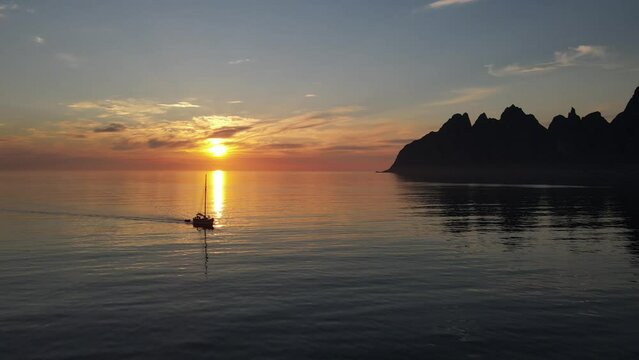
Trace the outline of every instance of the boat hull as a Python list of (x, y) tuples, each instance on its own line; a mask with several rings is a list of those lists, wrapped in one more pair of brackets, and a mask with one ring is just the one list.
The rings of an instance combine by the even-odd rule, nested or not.
[(200, 219), (194, 218), (192, 221), (192, 223), (193, 227), (202, 228), (213, 228), (214, 222), (214, 220), (212, 219)]

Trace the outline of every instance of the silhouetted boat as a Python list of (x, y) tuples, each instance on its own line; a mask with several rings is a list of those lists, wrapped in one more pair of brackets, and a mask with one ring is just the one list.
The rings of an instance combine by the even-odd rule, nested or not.
[(195, 217), (190, 220), (186, 218), (185, 222), (192, 223), (193, 227), (209, 229), (213, 229), (214, 219), (207, 215), (207, 185), (208, 183), (207, 174), (205, 174), (204, 197), (204, 213), (197, 213)]

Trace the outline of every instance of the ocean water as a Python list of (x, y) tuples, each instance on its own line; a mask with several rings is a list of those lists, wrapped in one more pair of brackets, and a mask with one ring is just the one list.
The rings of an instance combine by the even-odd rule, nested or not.
[(181, 221), (202, 209), (204, 172), (0, 172), (0, 358), (5, 359), (388, 359), (392, 358), (555, 359), (639, 359), (639, 206), (634, 195), (610, 188), (433, 184), (413, 181), (390, 174), (359, 173), (227, 172), (209, 172), (208, 210), (219, 221), (215, 229), (204, 233)]

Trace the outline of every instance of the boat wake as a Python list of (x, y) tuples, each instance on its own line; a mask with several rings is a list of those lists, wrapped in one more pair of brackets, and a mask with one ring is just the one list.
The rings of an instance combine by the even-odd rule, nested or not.
[(81, 217), (109, 219), (137, 221), (167, 223), (175, 223), (184, 222), (183, 218), (163, 217), (135, 216), (104, 214), (92, 214), (68, 212), (56, 211), (40, 211), (28, 210), (6, 209), (0, 209), (0, 211), (12, 213), (31, 214), (45, 215), (58, 216)]

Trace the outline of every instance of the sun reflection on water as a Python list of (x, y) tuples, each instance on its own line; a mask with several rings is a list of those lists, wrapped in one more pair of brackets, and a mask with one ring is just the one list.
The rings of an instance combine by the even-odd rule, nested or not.
[(215, 215), (215, 219), (221, 218), (223, 214), (225, 197), (225, 172), (222, 170), (215, 170), (213, 173), (213, 208)]

